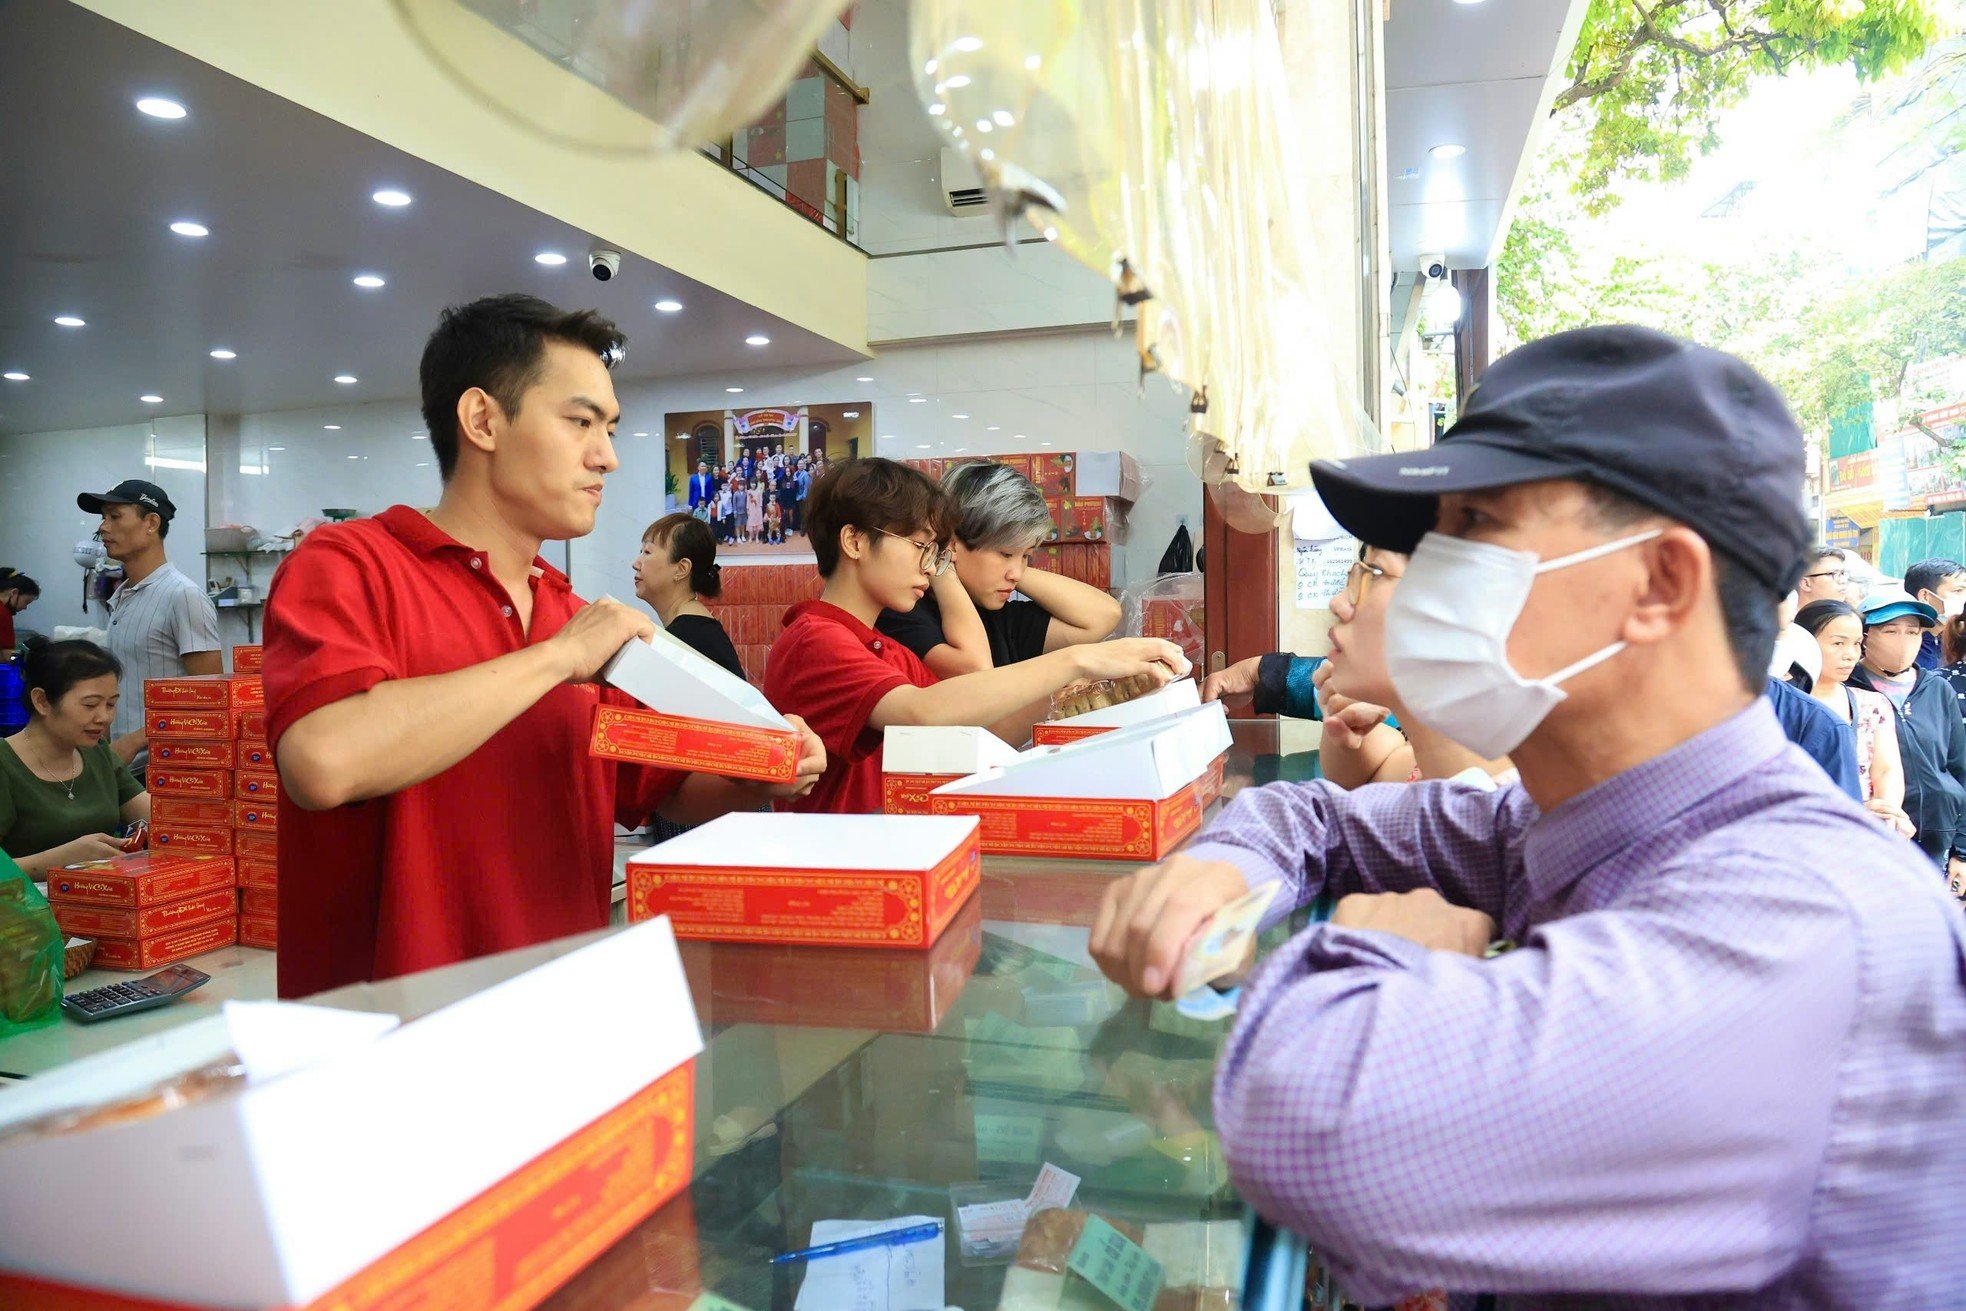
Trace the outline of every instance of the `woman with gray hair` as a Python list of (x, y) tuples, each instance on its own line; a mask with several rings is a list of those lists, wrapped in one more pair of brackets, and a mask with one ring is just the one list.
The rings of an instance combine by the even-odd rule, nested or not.
[(910, 613), (884, 612), (876, 627), (917, 654), (940, 679), (1025, 661), (1069, 645), (1098, 642), (1110, 636), (1121, 621), (1121, 605), (1103, 590), (1028, 565), (1027, 554), (1048, 537), (1055, 527), (1042, 493), (1028, 479), (1004, 464), (982, 461), (954, 468), (943, 479), (952, 517), (954, 565)]

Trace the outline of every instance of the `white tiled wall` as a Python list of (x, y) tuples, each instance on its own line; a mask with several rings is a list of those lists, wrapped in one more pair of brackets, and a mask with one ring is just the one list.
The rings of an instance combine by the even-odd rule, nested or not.
[(161, 486), (179, 509), (166, 542), (168, 557), (195, 580), (204, 578), (205, 476), (204, 415), (187, 415), (110, 428), (21, 434), (0, 438), (0, 564), (16, 567), (42, 583), (43, 597), (17, 619), (19, 628), (46, 633), (60, 625), (105, 625), (106, 613), (98, 606), (83, 607), (81, 570), (72, 560), (73, 546), (93, 533), (100, 519), (77, 508), (75, 497), (83, 491), (102, 491), (127, 478), (145, 478)]

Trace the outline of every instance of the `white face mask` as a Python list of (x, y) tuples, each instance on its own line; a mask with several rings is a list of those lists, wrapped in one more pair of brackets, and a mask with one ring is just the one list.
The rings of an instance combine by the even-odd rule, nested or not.
[(1507, 641), (1525, 606), (1536, 576), (1620, 551), (1661, 535), (1657, 528), (1546, 562), (1531, 553), (1434, 533), (1426, 533), (1410, 557), (1386, 614), (1386, 659), (1391, 680), (1403, 705), (1415, 718), (1489, 760), (1513, 752), (1565, 696), (1560, 684), (1623, 651), (1625, 642), (1615, 642), (1541, 679), (1525, 679), (1512, 669), (1507, 658)]
[(1950, 598), (1943, 603), (1943, 615), (1948, 618), (1958, 617), (1966, 607), (1966, 593), (1960, 593)]

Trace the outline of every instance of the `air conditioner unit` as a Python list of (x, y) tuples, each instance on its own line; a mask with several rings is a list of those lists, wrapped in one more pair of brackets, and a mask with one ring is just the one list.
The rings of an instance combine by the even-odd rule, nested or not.
[(950, 213), (958, 216), (987, 213), (989, 201), (988, 195), (974, 167), (960, 149), (946, 148), (941, 151), (939, 177), (946, 207)]

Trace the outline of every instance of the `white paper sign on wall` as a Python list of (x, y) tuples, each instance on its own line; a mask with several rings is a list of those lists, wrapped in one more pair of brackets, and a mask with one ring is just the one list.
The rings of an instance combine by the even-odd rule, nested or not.
[(1343, 589), (1347, 575), (1357, 556), (1359, 545), (1355, 538), (1341, 537), (1318, 543), (1298, 543), (1294, 551), (1296, 575), (1295, 604), (1300, 609), (1326, 609), (1332, 596)]

